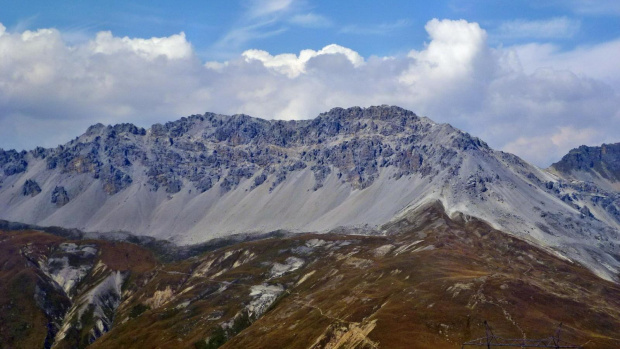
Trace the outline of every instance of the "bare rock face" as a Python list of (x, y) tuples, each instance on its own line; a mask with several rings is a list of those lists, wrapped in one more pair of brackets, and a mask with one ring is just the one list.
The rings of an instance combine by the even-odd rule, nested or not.
[(6, 151), (0, 148), (0, 167), (5, 177), (6, 176), (10, 176), (21, 173), (25, 172), (27, 168), (28, 164), (24, 158), (27, 153), (25, 151), (19, 152), (12, 150)]
[[(448, 144), (434, 144), (428, 137), (429, 131), (435, 124), (401, 108), (382, 106), (367, 108), (334, 109), (312, 120), (294, 121), (267, 121), (243, 115), (225, 116), (210, 113), (195, 115), (162, 125), (155, 124), (149, 132), (130, 124), (106, 126), (99, 124), (90, 127), (84, 135), (66, 145), (50, 150), (39, 148), (31, 152), (33, 157), (45, 159), (48, 169), (70, 174), (89, 174), (101, 182), (106, 193), (113, 195), (130, 186), (133, 181), (132, 173), (137, 164), (145, 170), (150, 188), (155, 191), (162, 188), (169, 194), (179, 193), (188, 183), (199, 192), (205, 192), (218, 183), (221, 190), (227, 192), (237, 187), (241, 181), (255, 177), (255, 187), (269, 181), (271, 191), (295, 172), (309, 167), (313, 171), (316, 189), (321, 188), (326, 177), (334, 170), (343, 181), (361, 190), (373, 184), (382, 168), (396, 167), (398, 177), (419, 173), (426, 177), (452, 165), (458, 151), (489, 147), (484, 143), (447, 125), (440, 125), (451, 137)], [(3, 168), (7, 176), (24, 171), (27, 165), (23, 154), (10, 151), (1, 153), (6, 159)]]
[[(136, 165), (144, 168), (150, 188), (155, 191), (162, 188), (169, 194), (177, 193), (189, 183), (200, 192), (210, 190), (216, 182), (224, 193), (237, 187), (241, 181), (259, 175), (255, 182), (255, 187), (269, 181), (272, 191), (293, 172), (310, 167), (314, 173), (315, 189), (322, 187), (324, 179), (335, 169), (342, 179), (360, 190), (370, 186), (377, 178), (381, 168), (394, 167), (398, 169), (397, 177), (418, 173), (428, 176), (450, 165), (457, 151), (488, 147), (485, 143), (446, 125), (441, 125), (452, 137), (449, 144), (435, 145), (429, 140), (421, 144), (434, 124), (429, 120), (420, 118), (411, 112), (397, 107), (382, 106), (367, 108), (334, 109), (312, 120), (294, 121), (267, 121), (243, 115), (225, 116), (210, 113), (195, 115), (162, 125), (154, 124), (149, 132), (130, 124), (106, 126), (99, 124), (90, 127), (84, 135), (66, 145), (50, 150), (39, 148), (32, 152), (32, 157), (45, 159), (47, 169), (72, 174), (88, 174), (101, 181), (106, 193), (113, 195), (130, 186), (133, 181), (132, 172)], [(7, 176), (25, 171), (27, 164), (22, 153), (3, 152), (6, 163), (3, 167)]]
[(41, 189), (38, 183), (32, 179), (28, 179), (24, 184), (22, 190), (22, 195), (25, 196), (29, 196), (33, 197), (37, 195), (41, 192)]
[(67, 192), (63, 186), (57, 186), (53, 191), (51, 197), (51, 203), (55, 204), (57, 207), (61, 207), (67, 204), (70, 200)]
[(571, 190), (571, 194), (564, 194), (561, 199), (579, 209), (584, 217), (596, 217), (599, 210), (599, 219), (602, 214), (620, 223), (620, 143), (614, 144), (604, 144), (595, 147), (583, 146), (573, 149), (559, 161), (551, 166), (550, 170), (563, 176), (567, 180), (558, 182), (560, 189), (565, 188)]
[(563, 174), (568, 175), (574, 172), (585, 172), (594, 173), (608, 180), (616, 182), (620, 182), (620, 143), (614, 144), (605, 144), (595, 147), (583, 146), (573, 149), (558, 162), (553, 164), (552, 168)]

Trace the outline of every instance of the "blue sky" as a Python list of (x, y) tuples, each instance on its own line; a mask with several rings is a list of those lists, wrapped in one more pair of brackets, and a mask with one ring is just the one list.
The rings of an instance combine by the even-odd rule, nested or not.
[(0, 1), (0, 148), (30, 149), (37, 145), (56, 146), (82, 133), (90, 124), (130, 122), (147, 127), (154, 123), (170, 121), (186, 115), (210, 111), (228, 114), (243, 113), (264, 118), (291, 119), (310, 118), (333, 107), (379, 104), (398, 104), (439, 122), (448, 122), (487, 141), (495, 148), (513, 152), (541, 166), (546, 166), (577, 145), (620, 141), (620, 64), (620, 0), (480, 1), (310, 1), (290, 0), (186, 1), (180, 4), (167, 1)]
[[(113, 35), (145, 38), (166, 36), (183, 31), (203, 59), (225, 59), (251, 48), (259, 48), (274, 54), (299, 51), (309, 48), (318, 49), (332, 43), (352, 48), (364, 56), (377, 55), (393, 55), (422, 47), (427, 38), (423, 25), (432, 18), (464, 19), (478, 23), (488, 31), (492, 43), (508, 45), (536, 40), (555, 43), (566, 49), (603, 42), (620, 36), (620, 6), (617, 1), (512, 1), (508, 0), (466, 1), (462, 0), (444, 1), (294, 1), (286, 10), (252, 18), (252, 12), (264, 6), (261, 1), (186, 1), (181, 4), (168, 1), (11, 1), (1, 0), (0, 21), (11, 31), (54, 27), (65, 33), (68, 40), (86, 40), (99, 31), (112, 31)], [(556, 32), (520, 33), (516, 26), (512, 32), (506, 32), (506, 24), (513, 22), (548, 22), (554, 19), (564, 19), (566, 26), (560, 25)], [(248, 31), (247, 36), (235, 41), (222, 43), (228, 34), (242, 27), (257, 27)], [(284, 5), (290, 1), (280, 1)]]

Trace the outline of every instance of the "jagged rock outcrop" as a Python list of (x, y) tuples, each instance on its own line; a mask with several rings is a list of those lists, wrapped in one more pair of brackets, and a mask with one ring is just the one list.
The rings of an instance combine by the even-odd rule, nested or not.
[[(112, 195), (128, 187), (133, 181), (128, 173), (133, 163), (144, 165), (151, 189), (158, 190), (161, 186), (169, 193), (178, 193), (187, 181), (202, 193), (212, 187), (211, 183), (222, 180), (221, 187), (224, 193), (237, 186), (241, 180), (251, 178), (258, 172), (273, 179), (271, 190), (287, 178), (288, 174), (311, 166), (318, 189), (333, 167), (338, 170), (339, 176), (360, 190), (373, 183), (381, 168), (393, 166), (399, 169), (397, 176), (421, 173), (426, 176), (438, 171), (432, 162), (439, 159), (444, 168), (456, 153), (443, 145), (435, 148), (431, 143), (424, 146), (415, 143), (435, 124), (426, 119), (420, 118), (411, 112), (397, 107), (335, 109), (312, 120), (296, 121), (267, 121), (243, 115), (228, 117), (214, 114), (196, 115), (163, 125), (154, 125), (148, 135), (144, 129), (128, 124), (112, 126), (94, 125), (80, 138), (51, 151), (36, 150), (37, 157), (45, 157), (48, 169), (58, 169), (64, 173), (89, 174), (102, 181), (106, 192)], [(448, 125), (442, 125), (446, 133), (454, 133), (449, 146), (463, 150), (487, 146), (484, 142), (455, 130)], [(342, 142), (332, 144), (335, 137), (343, 138)]]
[(70, 199), (67, 192), (63, 186), (57, 186), (52, 193), (51, 200), (52, 203), (59, 207), (61, 207), (67, 204), (70, 200)]
[(24, 183), (22, 189), (22, 195), (25, 196), (29, 196), (33, 197), (37, 195), (41, 192), (41, 189), (37, 182), (31, 179), (24, 181)]
[(6, 151), (0, 148), (0, 166), (4, 175), (7, 176), (11, 176), (16, 174), (23, 173), (26, 169), (28, 165), (24, 158), (27, 154), (27, 151), (18, 152), (14, 150), (10, 150)]
[[(590, 218), (608, 221), (620, 221), (620, 143), (614, 144), (603, 144), (599, 146), (581, 146), (572, 150), (560, 160), (549, 168), (551, 172), (560, 175), (563, 179), (559, 181), (558, 187), (568, 192), (561, 197), (563, 201), (579, 210), (584, 218)], [(605, 239), (597, 236), (597, 239)]]
[(555, 170), (565, 175), (570, 175), (576, 172), (584, 172), (593, 174), (614, 182), (620, 182), (620, 143), (614, 144), (604, 144), (600, 146), (591, 147), (585, 145), (572, 150), (559, 161), (550, 166)]

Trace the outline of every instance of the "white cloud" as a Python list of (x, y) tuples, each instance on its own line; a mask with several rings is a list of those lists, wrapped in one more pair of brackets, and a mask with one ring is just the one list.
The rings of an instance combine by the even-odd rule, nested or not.
[(479, 66), (489, 53), (486, 44), (486, 32), (480, 28), (477, 23), (469, 23), (464, 20), (454, 21), (433, 19), (426, 24), (425, 28), (429, 34), (431, 41), (423, 51), (411, 51), (408, 56), (414, 61), (407, 73), (401, 76), (401, 81), (408, 84), (439, 82), (441, 84), (447, 80), (468, 78), (478, 70)]
[(224, 54), (222, 56), (229, 56), (234, 53), (244, 45), (249, 42), (258, 39), (262, 39), (278, 35), (286, 31), (288, 29), (277, 25), (276, 21), (272, 20), (267, 20), (265, 21), (259, 22), (247, 25), (243, 25), (233, 29), (225, 34), (222, 38), (217, 41), (214, 46), (214, 50)]
[(299, 14), (295, 15), (290, 18), (289, 23), (297, 25), (304, 27), (315, 28), (328, 27), (332, 25), (330, 20), (324, 16), (313, 13), (307, 13), (305, 14)]
[(296, 77), (306, 72), (306, 65), (312, 58), (323, 55), (341, 55), (347, 59), (354, 67), (358, 67), (364, 63), (364, 59), (356, 52), (352, 50), (335, 44), (331, 44), (318, 51), (309, 49), (301, 51), (299, 55), (291, 54), (282, 54), (274, 56), (265, 51), (259, 50), (247, 50), (242, 55), (248, 63), (253, 60), (260, 61), (265, 67), (273, 69), (278, 72), (286, 75), (290, 78)]
[(185, 34), (182, 31), (180, 34), (162, 38), (155, 37), (148, 39), (131, 39), (127, 37), (120, 38), (114, 37), (110, 31), (97, 33), (95, 40), (90, 43), (92, 52), (110, 55), (125, 53), (132, 53), (149, 60), (155, 59), (162, 56), (171, 59), (175, 59), (190, 58), (193, 54), (193, 50), (190, 44), (186, 40)]
[(270, 37), (275, 36), (287, 31), (287, 27), (283, 26), (282, 19), (288, 16), (292, 11), (297, 9), (299, 1), (287, 0), (251, 0), (246, 3), (247, 7), (238, 21), (234, 23), (230, 30), (223, 35), (211, 48), (211, 56), (216, 57), (224, 57), (228, 58), (239, 53), (240, 49), (249, 42)]
[[(387, 57), (363, 57), (353, 50), (334, 44), (321, 49), (274, 55), (262, 50), (250, 50), (225, 62), (200, 62), (183, 33), (161, 38), (142, 39), (120, 38), (104, 31), (84, 43), (70, 45), (65, 42), (61, 33), (54, 29), (9, 33), (0, 24), (0, 147), (32, 148), (36, 145), (53, 146), (81, 133), (92, 123), (134, 122), (142, 126), (176, 119), (182, 116), (210, 111), (228, 114), (241, 113), (267, 118), (290, 119), (310, 118), (333, 107), (364, 106), (386, 104), (400, 105), (440, 122), (448, 122), (486, 140), (494, 147), (515, 152), (540, 165), (546, 165), (557, 160), (572, 147), (620, 140), (614, 130), (620, 129), (620, 99), (617, 86), (609, 82), (620, 80), (620, 71), (610, 63), (615, 42), (563, 52), (550, 45), (528, 45), (505, 48), (489, 48), (486, 32), (477, 24), (461, 20), (432, 20), (425, 25), (430, 39), (423, 49), (411, 51), (407, 56)], [(603, 79), (605, 72), (613, 76)]]
[(511, 47), (517, 53), (523, 67), (527, 73), (532, 73), (537, 69), (542, 67), (560, 70), (567, 70), (575, 73), (581, 76), (588, 76), (605, 82), (614, 87), (616, 91), (620, 91), (620, 66), (615, 59), (620, 51), (620, 39), (589, 46), (581, 46), (569, 51), (562, 51), (558, 46), (551, 44), (538, 44), (534, 43)]
[(309, 11), (310, 7), (305, 0), (248, 0), (245, 10), (236, 22), (232, 23), (231, 28), (220, 38), (215, 43), (208, 51), (211, 59), (230, 59), (236, 57), (253, 42), (279, 35), (289, 30), (291, 26), (310, 28), (324, 28), (333, 25), (327, 17)]
[[(98, 120), (110, 123), (122, 122), (128, 120), (148, 125), (154, 120), (162, 120), (202, 109), (198, 96), (204, 97), (204, 80), (208, 72), (196, 58), (190, 45), (182, 33), (165, 38), (139, 39), (117, 38), (106, 32), (100, 33), (90, 41), (81, 45), (69, 46), (64, 42), (60, 33), (53, 28), (19, 33), (3, 33), (0, 37), (0, 126), (0, 139), (11, 140), (11, 146), (32, 148), (35, 144), (54, 146), (58, 140), (54, 135), (78, 135), (89, 125)], [(32, 134), (46, 134), (47, 137), (33, 138)]]
[(571, 38), (580, 31), (581, 24), (579, 20), (570, 19), (566, 17), (556, 17), (543, 20), (526, 20), (522, 19), (510, 21), (502, 23), (498, 29), (498, 34), (501, 37), (516, 38), (553, 39)]
[(249, 4), (249, 8), (248, 12), (251, 17), (260, 17), (269, 15), (280, 12), (283, 12), (289, 9), (293, 5), (294, 1), (292, 0), (252, 0)]
[[(601, 138), (601, 133), (592, 128), (576, 129), (570, 125), (566, 127), (559, 127), (549, 131), (549, 133), (541, 136), (529, 137), (526, 136), (520, 137), (504, 146), (504, 150), (520, 155), (535, 162), (542, 163), (549, 161), (547, 152), (551, 151), (554, 153), (565, 154), (567, 149), (575, 148), (575, 144), (582, 144), (597, 145), (606, 141)], [(554, 163), (561, 159), (556, 157)]]
[(22, 32), (27, 30), (34, 26), (34, 24), (39, 16), (40, 15), (34, 15), (29, 17), (28, 17), (18, 20), (16, 24), (12, 27), (10, 31), (15, 32)]

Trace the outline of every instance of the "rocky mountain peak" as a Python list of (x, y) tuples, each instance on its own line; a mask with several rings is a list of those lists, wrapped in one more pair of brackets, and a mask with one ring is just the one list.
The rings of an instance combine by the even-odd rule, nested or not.
[(114, 136), (117, 134), (122, 134), (145, 135), (146, 131), (144, 128), (138, 127), (130, 123), (124, 123), (106, 126), (100, 123), (98, 123), (89, 127), (83, 136), (100, 136), (104, 135), (109, 136), (111, 135)]
[(382, 105), (380, 106), (373, 106), (366, 108), (359, 107), (343, 108), (333, 108), (329, 111), (319, 115), (318, 118), (322, 118), (334, 120), (357, 120), (361, 119), (390, 120), (406, 118), (419, 119), (417, 115), (411, 111), (395, 106)]
[(583, 145), (577, 148), (573, 149), (559, 161), (550, 167), (561, 173), (568, 175), (577, 172), (584, 172), (598, 175), (608, 180), (616, 182), (620, 181), (620, 143), (614, 144), (603, 144), (600, 146), (591, 147)]

